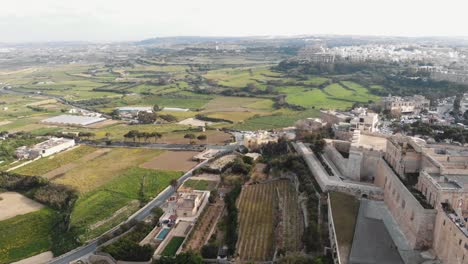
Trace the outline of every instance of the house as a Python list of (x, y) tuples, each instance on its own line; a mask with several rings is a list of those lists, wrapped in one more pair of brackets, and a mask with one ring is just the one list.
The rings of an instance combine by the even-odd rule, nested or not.
[(178, 193), (176, 204), (176, 215), (179, 217), (191, 217), (196, 215), (204, 199), (206, 194), (205, 192), (196, 191), (193, 191), (189, 192), (182, 192)]
[(326, 122), (319, 118), (305, 118), (307, 119), (300, 120), (296, 122), (296, 128), (300, 130), (311, 131), (317, 131), (326, 126), (327, 126), (327, 122)]
[(279, 138), (279, 135), (277, 134), (266, 131), (258, 131), (254, 132), (249, 132), (244, 134), (244, 140), (243, 145), (248, 148), (251, 149), (256, 149), (263, 145), (268, 143), (271, 142), (277, 142)]
[(34, 159), (40, 157), (44, 157), (52, 155), (60, 152), (71, 147), (75, 146), (75, 139), (59, 138), (51, 138), (51, 139), (35, 145), (31, 147), (24, 146), (17, 148), (15, 152), (15, 156), (19, 159)]
[(393, 114), (397, 115), (402, 114), (418, 114), (425, 109), (429, 109), (430, 104), (430, 100), (427, 99), (423, 96), (419, 95), (415, 95), (411, 97), (401, 97), (388, 95), (390, 96), (382, 98), (382, 105), (384, 110), (388, 111)]
[(365, 112), (356, 117), (352, 118), (350, 122), (354, 129), (357, 129), (364, 132), (375, 132), (379, 129), (378, 128), (377, 126), (379, 121), (378, 117), (378, 114)]

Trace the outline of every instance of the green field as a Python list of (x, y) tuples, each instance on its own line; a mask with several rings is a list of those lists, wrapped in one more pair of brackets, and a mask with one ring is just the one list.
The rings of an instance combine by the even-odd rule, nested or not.
[(52, 181), (73, 187), (78, 190), (81, 194), (72, 213), (72, 225), (83, 231), (81, 237), (83, 241), (99, 235), (118, 224), (127, 218), (139, 208), (139, 201), (146, 201), (154, 197), (170, 184), (170, 180), (178, 178), (183, 174), (181, 172), (167, 171), (160, 171), (148, 169), (138, 168), (139, 165), (164, 152), (160, 150), (144, 149), (131, 149), (121, 148), (103, 149), (86, 146), (80, 146), (72, 150), (50, 157), (46, 157), (20, 168), (16, 172), (28, 175), (43, 175), (56, 169), (61, 171)]
[[(181, 172), (167, 171), (158, 171), (134, 167), (126, 171), (122, 174), (114, 178), (105, 185), (80, 196), (72, 214), (72, 225), (80, 227), (88, 227), (98, 221), (105, 220), (115, 212), (133, 201), (141, 199), (146, 200), (153, 198), (170, 184), (170, 180), (179, 178), (182, 174)], [(97, 235), (121, 222), (120, 217), (115, 218), (95, 228), (87, 230), (85, 237), (90, 238)], [(139, 206), (130, 206), (126, 212), (122, 212), (124, 219), (137, 210)]]
[(52, 209), (45, 208), (38, 211), (14, 217), (0, 222), (0, 263), (3, 264), (9, 263), (50, 250), (52, 245), (51, 236), (54, 220), (54, 213)]
[(213, 71), (208, 72), (204, 77), (214, 80), (218, 81), (220, 85), (232, 87), (244, 87), (250, 83), (255, 83), (258, 88), (263, 88), (267, 86), (263, 82), (267, 80), (274, 80), (279, 78), (279, 74), (271, 71), (268, 67), (262, 66), (263, 67), (251, 68), (247, 68), (225, 69)]
[(183, 242), (185, 238), (186, 237), (173, 237), (171, 240), (164, 249), (161, 254), (163, 256), (175, 256), (176, 253), (179, 248)]
[(216, 182), (214, 181), (202, 180), (192, 179), (188, 179), (190, 180), (185, 181), (183, 185), (183, 187), (192, 188), (195, 190), (206, 190), (210, 191), (214, 189), (216, 185)]
[(279, 128), (290, 126), (294, 125), (295, 122), (302, 119), (312, 117), (319, 117), (319, 111), (314, 109), (308, 109), (310, 110), (300, 112), (292, 111), (277, 112), (277, 113), (273, 115), (263, 116), (257, 116), (246, 120), (242, 123), (237, 124), (232, 127), (239, 130), (263, 130)]
[(379, 97), (369, 93), (368, 89), (352, 82), (344, 82), (351, 90), (347, 89), (338, 83), (334, 83), (329, 85), (322, 90), (318, 89), (303, 89), (299, 87), (290, 87), (281, 89), (280, 92), (287, 94), (287, 102), (298, 105), (310, 108), (311, 107), (318, 109), (338, 109), (343, 110), (352, 106), (356, 102), (366, 103), (370, 101), (375, 101), (379, 100)]

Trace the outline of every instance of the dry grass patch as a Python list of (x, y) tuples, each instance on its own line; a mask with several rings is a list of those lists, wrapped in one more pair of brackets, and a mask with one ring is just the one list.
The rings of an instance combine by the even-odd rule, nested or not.
[(162, 170), (177, 171), (184, 171), (184, 172), (189, 170), (198, 164), (198, 163), (192, 160), (192, 157), (200, 153), (199, 152), (191, 151), (168, 151), (142, 164), (140, 167), (148, 169)]
[(67, 185), (73, 186), (81, 192), (86, 192), (103, 185), (126, 170), (132, 167), (137, 166), (160, 154), (163, 151), (148, 149), (137, 149), (115, 148), (98, 157), (83, 163), (81, 163), (73, 169), (67, 172), (61, 177), (53, 181)]

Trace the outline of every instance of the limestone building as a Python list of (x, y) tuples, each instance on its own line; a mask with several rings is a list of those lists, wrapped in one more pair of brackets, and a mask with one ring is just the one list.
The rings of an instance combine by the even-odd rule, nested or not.
[(423, 96), (419, 95), (415, 95), (411, 97), (404, 97), (394, 96), (388, 95), (390, 96), (382, 98), (382, 103), (383, 109), (395, 115), (406, 114), (418, 114), (425, 109), (429, 109), (430, 104), (430, 100), (427, 99)]

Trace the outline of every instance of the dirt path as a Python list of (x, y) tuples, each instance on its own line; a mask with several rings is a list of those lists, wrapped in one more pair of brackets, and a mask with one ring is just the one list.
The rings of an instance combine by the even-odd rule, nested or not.
[(18, 215), (21, 215), (36, 211), (42, 208), (43, 205), (22, 195), (22, 194), (14, 192), (5, 192), (0, 194), (0, 221), (14, 217)]
[(53, 255), (51, 251), (47, 251), (37, 255), (27, 258), (17, 262), (13, 262), (12, 264), (44, 264), (48, 262), (49, 260), (53, 259)]

